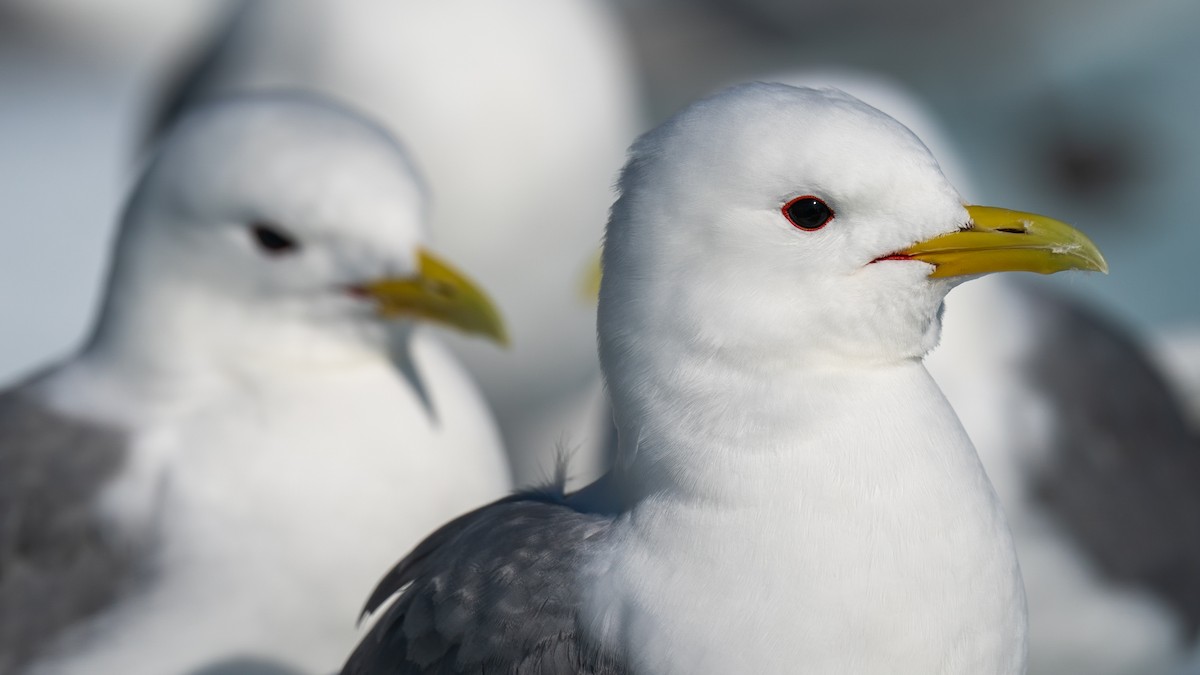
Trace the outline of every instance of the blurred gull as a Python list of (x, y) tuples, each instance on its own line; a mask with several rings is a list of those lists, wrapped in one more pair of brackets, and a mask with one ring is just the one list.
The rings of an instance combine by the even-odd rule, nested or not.
[[(962, 287), (947, 299), (940, 346), (926, 359), (927, 366), (955, 409), (975, 445), (1009, 517), (1029, 597), (1031, 673), (1050, 675), (1152, 675), (1172, 672), (1188, 660), (1200, 617), (1200, 489), (1200, 440), (1188, 429), (1184, 409), (1150, 361), (1145, 349), (1112, 320), (1079, 301), (1045, 287), (992, 276)], [(883, 77), (849, 70), (809, 70), (776, 75), (765, 79), (796, 84), (834, 85), (885, 111), (918, 133), (956, 185), (968, 185), (965, 163), (931, 113), (900, 85)]]
[(547, 478), (560, 442), (587, 457), (572, 466), (595, 477), (595, 446), (606, 439), (608, 420), (600, 416), (602, 396), (595, 350), (592, 307), (580, 290), (581, 276), (597, 247), (622, 153), (637, 131), (636, 87), (615, 22), (600, 0), (512, 0), (502, 3), (479, 0), (262, 0), (244, 5), (181, 86), (166, 115), (214, 93), (276, 86), (317, 91), (366, 111), (405, 138), (418, 164), (427, 172), (435, 204), (431, 217), (433, 242), (477, 275), (495, 296), (512, 330), (512, 350), (504, 354), (452, 336), (448, 341), (467, 364), (495, 410), (510, 451), (517, 481), (526, 484)]
[[(1139, 344), (1119, 324), (1083, 303), (1055, 292), (1035, 293), (1021, 286), (993, 286), (947, 301), (944, 344), (929, 358), (930, 369), (965, 422), (1009, 515), (1027, 587), (1031, 621), (1031, 674), (1036, 675), (1166, 675), (1192, 661), (1200, 618), (1200, 450), (1200, 440), (1188, 423), (1186, 409)], [(1002, 346), (983, 359), (975, 347), (983, 339)]]
[(634, 144), (606, 236), (598, 325), (601, 358), (619, 432), (619, 456), (612, 474), (575, 495), (527, 492), (465, 515), (432, 535), (386, 577), (367, 605), (373, 611), (398, 594), (346, 665), (345, 675), (440, 672), (669, 673), (957, 673), (1015, 675), (1025, 668), (1025, 608), (1017, 562), (1002, 512), (967, 436), (919, 359), (937, 343), (941, 300), (965, 276), (1008, 270), (1104, 269), (1103, 259), (1086, 238), (1061, 223), (1031, 214), (965, 205), (919, 140), (893, 119), (840, 92), (755, 84), (732, 88), (690, 107)]
[(173, 675), (229, 658), (266, 659), (320, 674), (335, 667), (354, 643), (353, 617), (379, 570), (448, 515), (504, 494), (511, 482), (498, 435), (480, 395), (452, 357), (418, 322), (437, 322), (503, 340), (500, 318), (477, 288), (424, 247), (424, 199), (406, 154), (383, 130), (329, 103), (290, 95), (258, 95), (202, 106), (185, 116), (166, 139), (130, 199), (114, 255), (107, 296), (93, 335), (79, 354), (0, 396), (0, 670), (7, 672), (33, 658), (36, 675), (99, 673)]

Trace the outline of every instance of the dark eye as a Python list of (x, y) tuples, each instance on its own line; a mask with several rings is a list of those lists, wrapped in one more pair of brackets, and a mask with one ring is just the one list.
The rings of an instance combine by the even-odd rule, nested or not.
[(252, 235), (259, 248), (270, 255), (280, 255), (293, 253), (299, 250), (299, 243), (295, 238), (280, 227), (264, 223), (256, 223), (250, 227)]
[(789, 201), (782, 209), (784, 214), (793, 225), (800, 229), (808, 231), (814, 231), (822, 228), (835, 216), (832, 211), (821, 199), (811, 196), (802, 196)]

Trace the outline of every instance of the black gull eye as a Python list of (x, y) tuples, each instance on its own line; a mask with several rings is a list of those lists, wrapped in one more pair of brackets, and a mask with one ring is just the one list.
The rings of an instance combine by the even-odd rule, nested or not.
[(264, 223), (256, 223), (251, 226), (251, 232), (255, 241), (261, 250), (270, 255), (282, 255), (297, 252), (300, 247), (298, 241), (283, 229), (276, 226)]
[(787, 219), (797, 228), (807, 231), (813, 231), (821, 229), (834, 217), (834, 212), (820, 199), (810, 195), (806, 195), (794, 199), (785, 204), (782, 210)]

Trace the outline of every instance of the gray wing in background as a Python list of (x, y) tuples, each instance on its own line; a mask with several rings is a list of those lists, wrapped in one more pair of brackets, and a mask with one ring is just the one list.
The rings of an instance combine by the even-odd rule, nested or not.
[(456, 519), (433, 534), (388, 573), (370, 599), (365, 610), (373, 612), (398, 595), (355, 650), (343, 670), (343, 675), (385, 675), (487, 673), (514, 675), (625, 675), (630, 672), (618, 655), (605, 653), (580, 633), (578, 616), (583, 590), (590, 581), (582, 564), (610, 532), (612, 523), (610, 516), (579, 512), (558, 496), (530, 493), (501, 500)]
[(252, 0), (228, 0), (224, 15), (216, 24), (207, 39), (201, 41), (193, 51), (177, 68), (165, 87), (152, 114), (143, 145), (150, 146), (165, 133), (180, 116), (210, 93), (209, 89), (212, 79), (224, 65), (223, 61), (227, 54), (227, 48), (235, 37), (237, 28), (252, 5)]
[(1045, 471), (1033, 478), (1034, 495), (1106, 576), (1148, 590), (1176, 612), (1193, 638), (1200, 627), (1200, 441), (1193, 433), (1179, 401), (1138, 344), (1119, 327), (1075, 302), (1042, 292), (1028, 293), (1041, 333), (1026, 374), (1051, 407), (1056, 427), (1052, 457)]
[(251, 657), (241, 657), (230, 659), (193, 671), (188, 675), (316, 675), (311, 673), (306, 673), (277, 662)]
[(126, 455), (123, 435), (115, 430), (66, 417), (43, 406), (18, 389), (0, 392), (0, 673), (12, 672), (44, 650), (66, 627), (108, 605), (116, 597), (128, 578), (134, 556), (107, 536), (92, 512), (93, 501), (104, 484), (119, 471)]

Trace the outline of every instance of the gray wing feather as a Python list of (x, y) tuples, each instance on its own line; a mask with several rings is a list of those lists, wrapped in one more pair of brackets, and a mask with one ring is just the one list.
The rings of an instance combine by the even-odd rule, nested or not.
[(92, 504), (101, 487), (119, 470), (125, 456), (124, 438), (116, 430), (72, 419), (46, 408), (18, 388), (0, 393), (0, 672), (12, 672), (35, 656), (68, 626), (112, 602), (131, 567), (132, 555), (108, 537), (93, 514)]
[(1028, 363), (1027, 376), (1053, 407), (1056, 430), (1052, 460), (1034, 482), (1034, 494), (1103, 572), (1116, 581), (1142, 586), (1174, 609), (1193, 636), (1200, 627), (1200, 446), (1175, 395), (1136, 342), (1120, 328), (1079, 303), (1051, 295), (1029, 293), (1040, 332), (1039, 348)]
[(610, 532), (612, 521), (608, 516), (578, 511), (559, 497), (530, 492), (501, 500), (454, 520), (429, 537), (387, 574), (367, 603), (367, 612), (375, 612), (390, 598), (397, 596), (346, 663), (342, 675), (383, 675), (489, 673), (516, 675), (624, 675), (630, 672), (619, 657), (591, 644), (578, 626), (581, 591), (589, 581), (583, 562)]
[(239, 24), (252, 5), (252, 0), (230, 0), (224, 10), (225, 14), (217, 23), (207, 40), (202, 41), (188, 59), (178, 67), (160, 96), (143, 144), (149, 146), (164, 134), (183, 113), (210, 94), (211, 82), (224, 66), (223, 58)]

